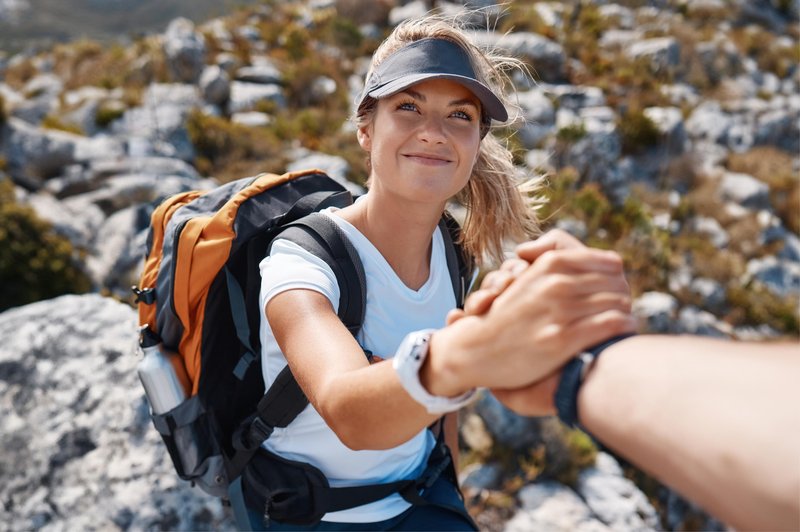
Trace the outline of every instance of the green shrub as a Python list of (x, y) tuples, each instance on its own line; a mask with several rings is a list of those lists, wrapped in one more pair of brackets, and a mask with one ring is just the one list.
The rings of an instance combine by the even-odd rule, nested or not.
[(46, 115), (42, 121), (42, 128), (58, 130), (80, 135), (84, 135), (85, 134), (81, 128), (77, 125), (64, 122), (59, 118), (53, 115)]
[(268, 128), (253, 128), (233, 123), (223, 118), (206, 115), (199, 111), (195, 111), (187, 118), (187, 128), (189, 136), (197, 152), (195, 165), (202, 174), (213, 175), (222, 181), (227, 181), (263, 171), (283, 172), (287, 161), (285, 145)]
[(622, 150), (623, 154), (633, 154), (640, 153), (657, 144), (661, 137), (660, 131), (657, 127), (642, 111), (636, 110), (632, 110), (623, 114), (619, 121), (618, 126), (621, 138)]
[(40, 219), (31, 208), (16, 202), (13, 184), (7, 179), (1, 179), (0, 184), (0, 277), (3, 281), (0, 290), (0, 311), (13, 307), (69, 293), (84, 293), (91, 289), (90, 279), (75, 265), (73, 258), (74, 251), (70, 242), (55, 232), (50, 224)]
[(97, 110), (95, 117), (95, 122), (98, 127), (104, 128), (125, 114), (125, 109), (120, 106), (115, 106), (106, 104), (102, 104)]
[(565, 142), (576, 142), (586, 136), (586, 130), (585, 126), (582, 122), (580, 123), (570, 124), (559, 129), (556, 135), (558, 140)]

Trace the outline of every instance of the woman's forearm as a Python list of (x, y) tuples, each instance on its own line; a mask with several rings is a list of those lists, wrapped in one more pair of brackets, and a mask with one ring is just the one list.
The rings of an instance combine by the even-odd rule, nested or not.
[(800, 349), (797, 344), (758, 344), (721, 341), (697, 337), (644, 336), (624, 340), (606, 350), (589, 373), (579, 395), (579, 411), (581, 424), (603, 443), (737, 528), (797, 529), (800, 525)]

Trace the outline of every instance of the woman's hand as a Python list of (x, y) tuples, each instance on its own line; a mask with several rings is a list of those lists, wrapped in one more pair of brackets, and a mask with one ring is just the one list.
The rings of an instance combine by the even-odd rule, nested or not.
[[(453, 311), (448, 318), (448, 328), (434, 335), (432, 353), (437, 351), (436, 340), (456, 333), (462, 339), (477, 331), (483, 331), (485, 345), (472, 351), (474, 358), (461, 362), (476, 386), (486, 386), (497, 389), (499, 395), (518, 411), (532, 399), (536, 405), (526, 412), (530, 415), (552, 412), (552, 391), (557, 381), (557, 369), (578, 352), (611, 336), (632, 331), (636, 325), (630, 314), (629, 290), (622, 271), (622, 261), (616, 253), (587, 248), (572, 236), (562, 231), (551, 231), (536, 241), (521, 245), (517, 251), (520, 258), (507, 261), (498, 271), (487, 275), (481, 288), (468, 298), (464, 311)], [(542, 397), (548, 397), (548, 405), (542, 404)]]

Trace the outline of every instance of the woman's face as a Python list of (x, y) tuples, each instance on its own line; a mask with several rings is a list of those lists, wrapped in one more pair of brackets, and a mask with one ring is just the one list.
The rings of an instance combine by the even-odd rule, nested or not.
[(480, 102), (466, 87), (453, 81), (437, 79), (418, 83), (392, 96), (379, 100), (372, 122), (358, 130), (359, 145), (370, 153), (372, 190), (384, 190), (413, 201), (442, 203), (453, 196), (467, 184), (477, 157), (480, 140)]

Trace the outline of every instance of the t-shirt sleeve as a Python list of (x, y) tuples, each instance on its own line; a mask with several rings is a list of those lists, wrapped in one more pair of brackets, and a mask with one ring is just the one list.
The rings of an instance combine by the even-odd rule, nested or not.
[(270, 254), (262, 260), (259, 266), (261, 275), (260, 302), (260, 308), (264, 309), (271, 299), (280, 293), (293, 289), (306, 289), (316, 291), (327, 297), (333, 307), (334, 312), (338, 312), (338, 308), (340, 293), (338, 284), (334, 273), (325, 261), (314, 255), (295, 243), (284, 239), (278, 239), (272, 245)]

